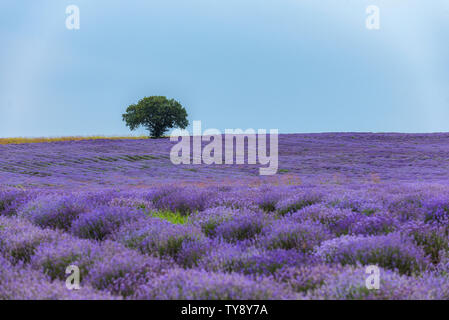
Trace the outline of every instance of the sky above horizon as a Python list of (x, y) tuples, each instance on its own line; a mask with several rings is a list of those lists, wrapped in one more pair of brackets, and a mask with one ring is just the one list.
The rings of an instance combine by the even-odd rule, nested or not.
[[(189, 0), (148, 0), (109, 1), (104, 0), (38, 1), (16, 0), (1, 2), (0, 10), (0, 137), (30, 136), (111, 135), (145, 134), (144, 130), (130, 132), (120, 117), (129, 104), (135, 103), (144, 96), (161, 95), (176, 99), (186, 107), (190, 121), (201, 120), (204, 128), (279, 129), (280, 133), (341, 132), (449, 132), (449, 1), (389, 0)], [(70, 4), (80, 8), (80, 30), (66, 29), (66, 8)], [(369, 4), (380, 7), (380, 30), (368, 30), (365, 24)]]

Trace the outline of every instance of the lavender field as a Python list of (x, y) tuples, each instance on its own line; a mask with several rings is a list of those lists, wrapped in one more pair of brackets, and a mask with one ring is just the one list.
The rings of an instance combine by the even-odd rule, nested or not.
[[(0, 299), (369, 299), (449, 299), (449, 134), (327, 134), (279, 135), (279, 171), (275, 176), (259, 176), (257, 165), (173, 165), (168, 157), (173, 143), (166, 139), (69, 141), (42, 143), (0, 145)], [(70, 264), (80, 268), (81, 288), (73, 291), (66, 288), (66, 269)], [(369, 264), (380, 267), (380, 289), (368, 289), (366, 268)]]

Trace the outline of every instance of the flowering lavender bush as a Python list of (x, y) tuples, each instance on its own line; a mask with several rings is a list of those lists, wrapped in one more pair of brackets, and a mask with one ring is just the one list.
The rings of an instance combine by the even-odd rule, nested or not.
[(257, 237), (262, 231), (267, 222), (265, 221), (267, 220), (263, 215), (255, 213), (241, 213), (243, 214), (236, 215), (232, 218), (220, 224), (215, 228), (215, 232), (217, 236), (228, 241), (239, 241), (247, 239), (251, 239)]
[(197, 213), (191, 216), (191, 222), (195, 225), (201, 228), (205, 235), (212, 237), (217, 236), (217, 227), (221, 224), (232, 219), (240, 214), (240, 210), (221, 206), (217, 206), (219, 207), (210, 208), (203, 211)]
[(417, 220), (424, 219), (425, 212), (422, 201), (423, 195), (418, 192), (415, 194), (399, 194), (392, 197), (392, 199), (387, 199), (387, 211), (398, 218), (401, 222), (405, 222), (409, 220)]
[(345, 270), (340, 266), (332, 266), (324, 264), (312, 264), (308, 265), (303, 265), (296, 267), (285, 265), (275, 272), (275, 277), (278, 281), (286, 283), (296, 292), (306, 293), (314, 290), (320, 287), (333, 277), (335, 277)]
[(445, 252), (449, 252), (449, 230), (447, 226), (441, 226), (440, 224), (436, 223), (427, 224), (421, 221), (411, 221), (406, 223), (401, 226), (401, 233), (408, 236), (412, 237), (415, 242), (424, 249), (425, 253), (431, 257), (432, 261), (436, 264), (438, 264), (440, 259), (440, 255)]
[(234, 274), (212, 273), (203, 271), (193, 270), (172, 269), (171, 271), (161, 276), (154, 279), (147, 284), (140, 287), (137, 291), (135, 298), (140, 299), (152, 299), (161, 300), (172, 299), (179, 300), (183, 299), (188, 300), (250, 300), (273, 299), (291, 299), (295, 297), (293, 293), (280, 284), (265, 278), (260, 278), (256, 280), (249, 279), (241, 275), (233, 273)]
[(304, 264), (308, 261), (308, 257), (302, 253), (295, 250), (286, 250), (282, 249), (268, 250), (263, 249), (252, 246), (247, 246), (239, 244), (218, 243), (214, 246), (218, 248), (213, 250), (203, 257), (198, 264), (198, 268), (210, 271), (221, 272), (236, 272), (248, 275), (272, 275), (279, 269), (286, 266), (296, 266)]
[(400, 275), (390, 270), (380, 269), (380, 280), (379, 289), (375, 290), (369, 290), (366, 286), (366, 277), (365, 268), (359, 267), (349, 267), (331, 277), (328, 277), (324, 284), (308, 294), (308, 299), (355, 300), (371, 300), (375, 299), (388, 300), (424, 300), (435, 299), (440, 300), (449, 298), (449, 279), (445, 277), (438, 277), (431, 273), (425, 274), (420, 277), (411, 277), (404, 275)]
[(104, 300), (117, 299), (120, 297), (115, 297), (106, 292), (98, 291), (88, 286), (84, 286), (79, 290), (68, 290), (63, 282), (57, 281), (51, 281), (51, 279), (42, 273), (34, 270), (29, 267), (18, 265), (13, 266), (4, 258), (0, 255), (0, 300), (83, 300), (87, 299), (92, 300)]
[(26, 202), (33, 197), (33, 192), (26, 192), (22, 190), (14, 189), (9, 189), (1, 190), (0, 188), (0, 215), (8, 215), (8, 216), (16, 214), (18, 209)]
[(404, 274), (416, 273), (422, 271), (428, 262), (428, 260), (423, 250), (415, 245), (409, 240), (402, 237), (398, 234), (389, 234), (391, 235), (373, 236), (344, 236), (326, 241), (316, 250), (316, 255), (326, 262), (355, 265), (358, 263), (365, 265), (378, 265), (391, 270), (398, 270), (399, 273)]
[(198, 242), (202, 240), (204, 236), (198, 229), (185, 225), (178, 225), (156, 218), (142, 219), (126, 224), (115, 234), (113, 238), (131, 248), (137, 249), (143, 253), (152, 254), (160, 256), (168, 256), (176, 259), (181, 251), (184, 243), (189, 242)]
[(156, 208), (162, 210), (169, 210), (173, 212), (179, 212), (182, 214), (187, 214), (196, 211), (201, 211), (205, 209), (211, 201), (213, 194), (208, 190), (203, 190), (196, 188), (175, 188), (172, 187), (168, 188), (162, 188), (154, 193), (152, 200)]
[(71, 233), (78, 237), (98, 240), (102, 240), (107, 236), (119, 229), (124, 223), (135, 221), (142, 217), (143, 213), (135, 209), (124, 207), (120, 207), (100, 206), (86, 213), (81, 214), (72, 224), (71, 229)]
[(71, 196), (62, 196), (48, 195), (30, 202), (20, 213), (21, 216), (31, 221), (38, 226), (43, 227), (58, 228), (64, 230), (68, 230), (73, 222), (79, 215), (85, 211), (86, 204)]
[(131, 296), (139, 285), (146, 283), (173, 265), (173, 262), (167, 259), (162, 260), (157, 258), (145, 256), (133, 250), (127, 249), (118, 243), (107, 241), (99, 248), (99, 255), (90, 268), (86, 281), (92, 286), (100, 290), (105, 290), (114, 294), (119, 294), (125, 297)]
[(134, 195), (130, 194), (132, 195), (121, 195), (120, 197), (114, 198), (108, 203), (108, 205), (117, 207), (121, 207), (139, 209), (144, 209), (148, 211), (155, 210), (153, 203), (150, 201), (145, 199), (138, 195)]
[(0, 217), (0, 252), (3, 256), (8, 258), (11, 262), (16, 263), (20, 261), (24, 262), (28, 262), (30, 258), (34, 253), (36, 247), (44, 243), (54, 242), (62, 236), (60, 233), (52, 230), (39, 228), (33, 225), (29, 222), (23, 219), (15, 218)]
[(88, 273), (89, 269), (97, 257), (99, 251), (99, 247), (97, 243), (86, 240), (82, 240), (70, 237), (65, 237), (54, 243), (43, 243), (37, 247), (34, 254), (31, 258), (31, 265), (36, 269), (41, 271), (52, 279), (65, 279), (66, 277), (65, 270), (70, 265), (75, 265), (79, 267), (82, 279)]
[(313, 221), (325, 226), (329, 231), (333, 232), (337, 236), (351, 233), (351, 231), (357, 223), (363, 222), (367, 217), (359, 213), (357, 213), (349, 209), (345, 209), (330, 207), (323, 205), (322, 203), (309, 206), (291, 214), (291, 218), (296, 221), (301, 223), (305, 221)]
[(278, 220), (263, 231), (265, 235), (259, 241), (262, 246), (271, 249), (292, 249), (299, 250), (303, 252), (308, 252), (312, 250), (322, 242), (325, 240), (332, 238), (331, 233), (327, 230), (325, 226), (319, 223), (310, 221), (306, 221), (302, 223), (295, 222), (288, 218), (283, 218)]
[(262, 187), (259, 191), (255, 198), (255, 202), (259, 208), (266, 212), (272, 212), (276, 210), (276, 207), (279, 201), (286, 197), (286, 194), (291, 194), (284, 188), (273, 188), (268, 186), (266, 187)]
[(425, 222), (437, 222), (443, 224), (447, 224), (449, 221), (449, 198), (445, 195), (438, 195), (438, 197), (434, 197), (426, 199), (423, 204), (424, 209), (425, 213)]
[(370, 194), (366, 194), (363, 190), (362, 192), (346, 192), (344, 197), (340, 197), (333, 199), (329, 201), (331, 205), (337, 208), (349, 209), (355, 212), (360, 213), (364, 215), (369, 216), (378, 211), (383, 209), (383, 204), (377, 200), (372, 198)]
[(296, 211), (319, 202), (322, 198), (321, 194), (304, 192), (304, 193), (297, 194), (286, 199), (278, 202), (276, 205), (276, 209), (279, 214), (283, 215), (287, 213)]
[(353, 223), (349, 226), (348, 231), (349, 234), (372, 235), (376, 235), (387, 234), (396, 230), (397, 230), (398, 223), (396, 219), (387, 214), (377, 212), (369, 217), (364, 217)]

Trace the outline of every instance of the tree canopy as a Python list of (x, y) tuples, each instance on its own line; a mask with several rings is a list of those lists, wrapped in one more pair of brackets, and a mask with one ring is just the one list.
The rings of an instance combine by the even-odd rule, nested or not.
[(133, 130), (141, 126), (145, 127), (150, 132), (150, 136), (154, 138), (162, 137), (163, 135), (168, 129), (177, 127), (183, 129), (187, 127), (189, 123), (187, 117), (187, 111), (179, 102), (173, 99), (168, 99), (164, 96), (152, 96), (141, 99), (137, 104), (133, 104), (128, 107), (122, 117), (128, 127)]

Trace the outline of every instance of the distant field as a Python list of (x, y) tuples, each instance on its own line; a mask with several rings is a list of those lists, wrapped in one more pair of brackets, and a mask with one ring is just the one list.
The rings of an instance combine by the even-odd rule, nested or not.
[[(173, 143), (168, 139), (70, 138), (42, 143), (0, 145), (0, 299), (242, 299), (247, 300), (270, 299), (449, 299), (449, 134), (376, 134), (329, 133), (280, 135), (279, 140), (279, 174), (262, 178), (258, 173), (258, 165), (173, 165), (168, 156)], [(78, 265), (82, 277), (81, 290), (68, 291), (65, 286), (67, 265)], [(367, 265), (378, 266), (380, 274), (380, 290), (366, 288)]]
[(328, 134), (302, 134), (280, 135), (279, 140), (279, 170), (277, 176), (267, 177), (260, 177), (258, 173), (259, 165), (173, 165), (169, 159), (170, 149), (174, 144), (167, 139), (107, 138), (99, 137), (77, 138), (61, 138), (50, 143), (16, 144), (0, 145), (0, 177), (2, 185), (44, 187), (52, 186), (68, 188), (83, 185), (88, 188), (101, 187), (127, 188), (134, 186), (150, 186), (156, 183), (202, 183), (207, 182), (260, 184), (269, 181), (283, 184), (289, 181), (308, 183), (335, 183), (340, 184), (374, 182), (406, 181), (414, 183), (419, 181), (434, 182), (449, 181), (449, 134), (418, 135), (396, 134)]
[(67, 137), (54, 137), (48, 138), (42, 137), (28, 138), (24, 137), (8, 138), (0, 138), (0, 145), (9, 144), (35, 143), (55, 142), (66, 141), (74, 141), (95, 140), (103, 139), (112, 140), (138, 139), (145, 139), (148, 137), (142, 136), (126, 136), (118, 137), (120, 136), (115, 137), (111, 136), (85, 136), (87, 137), (79, 136), (69, 136)]

